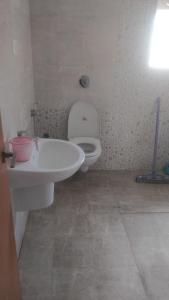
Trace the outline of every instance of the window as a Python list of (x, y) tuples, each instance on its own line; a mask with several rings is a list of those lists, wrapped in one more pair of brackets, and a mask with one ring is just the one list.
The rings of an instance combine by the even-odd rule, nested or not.
[[(169, 69), (169, 7), (165, 9), (157, 9), (156, 15), (155, 17), (152, 35), (150, 47), (150, 49), (149, 66), (152, 68), (161, 69)], [(166, 6), (169, 6), (169, 3), (166, 3)]]

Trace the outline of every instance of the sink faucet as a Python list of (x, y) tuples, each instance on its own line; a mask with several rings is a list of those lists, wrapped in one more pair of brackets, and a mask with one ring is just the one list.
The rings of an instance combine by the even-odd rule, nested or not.
[(19, 130), (21, 131), (17, 131), (17, 135), (18, 137), (22, 136), (27, 135), (27, 131), (25, 130)]
[(15, 168), (16, 162), (16, 157), (15, 153), (12, 153), (12, 155), (9, 160), (10, 162), (10, 168)]
[(3, 162), (7, 161), (5, 160), (8, 159), (10, 163), (9, 164), (10, 168), (14, 168), (16, 164), (16, 156), (14, 152), (4, 151), (2, 153), (2, 162)]

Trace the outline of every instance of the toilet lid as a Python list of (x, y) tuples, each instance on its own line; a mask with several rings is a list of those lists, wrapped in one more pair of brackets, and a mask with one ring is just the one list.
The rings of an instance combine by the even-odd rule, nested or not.
[(98, 133), (97, 113), (94, 107), (90, 104), (85, 102), (76, 102), (72, 107), (69, 114), (68, 123), (68, 137), (69, 139), (77, 137), (92, 137), (96, 138), (98, 134)]

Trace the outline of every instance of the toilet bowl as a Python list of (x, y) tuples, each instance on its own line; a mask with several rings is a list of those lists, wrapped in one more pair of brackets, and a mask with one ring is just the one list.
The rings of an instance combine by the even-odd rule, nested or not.
[(95, 109), (91, 104), (84, 102), (76, 102), (71, 108), (69, 115), (68, 122), (68, 139), (72, 142), (76, 144), (80, 147), (81, 147), (85, 154), (85, 160), (82, 166), (81, 167), (81, 171), (86, 172), (90, 166), (91, 166), (97, 161), (100, 156), (102, 151), (101, 148), (101, 144), (99, 139), (98, 138), (98, 118), (97, 113)]

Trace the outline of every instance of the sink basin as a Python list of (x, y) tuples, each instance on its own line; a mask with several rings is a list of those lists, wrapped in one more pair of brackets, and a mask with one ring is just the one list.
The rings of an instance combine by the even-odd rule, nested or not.
[(8, 170), (9, 181), (11, 190), (13, 206), (16, 211), (27, 211), (31, 210), (44, 208), (52, 204), (54, 197), (54, 183), (61, 181), (71, 176), (80, 168), (84, 161), (85, 157), (84, 153), (81, 148), (74, 144), (70, 142), (61, 140), (51, 139), (39, 139), (38, 145), (40, 150), (38, 152), (35, 148), (32, 154), (30, 161), (23, 163), (17, 163), (14, 169), (10, 168)]
[(70, 142), (61, 140), (51, 139), (39, 139), (39, 151), (34, 149), (31, 160), (27, 162), (23, 163), (17, 163), (14, 169), (8, 168), (8, 174), (11, 188), (18, 188), (32, 186), (54, 182), (58, 182), (63, 180), (73, 175), (80, 167), (84, 161), (84, 153), (81, 148), (74, 144)]

